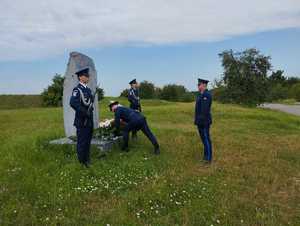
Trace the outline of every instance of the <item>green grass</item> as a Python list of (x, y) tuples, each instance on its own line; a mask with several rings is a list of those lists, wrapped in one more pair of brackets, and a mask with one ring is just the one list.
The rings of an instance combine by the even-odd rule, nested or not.
[(38, 107), (42, 107), (42, 99), (40, 95), (0, 95), (0, 110), (3, 109), (14, 109), (25, 108)]
[[(175, 103), (148, 100), (143, 102), (143, 108), (149, 124), (161, 144), (161, 156), (152, 155), (152, 146), (140, 132), (138, 142), (131, 144), (131, 151), (123, 154), (117, 147), (104, 158), (99, 158), (97, 149), (92, 147), (92, 167), (88, 169), (82, 168), (77, 162), (74, 146), (52, 146), (48, 144), (49, 140), (64, 136), (62, 113), (62, 108), (36, 108), (0, 111), (0, 225), (131, 225), (196, 225), (245, 225), (249, 226), (260, 225), (300, 225), (300, 117), (263, 109), (245, 108), (233, 105), (225, 105), (214, 103), (213, 108), (214, 123), (212, 127), (212, 136), (214, 152), (214, 163), (208, 167), (201, 164), (202, 146), (193, 123), (193, 103)], [(101, 102), (101, 118), (113, 117), (107, 108), (108, 98)], [(126, 99), (121, 99), (121, 103), (127, 104)]]

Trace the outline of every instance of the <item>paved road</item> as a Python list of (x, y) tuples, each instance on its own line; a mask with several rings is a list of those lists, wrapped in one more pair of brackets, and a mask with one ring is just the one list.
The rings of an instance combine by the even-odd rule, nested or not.
[(294, 105), (277, 104), (273, 103), (266, 103), (260, 106), (263, 108), (265, 108), (277, 110), (292, 114), (300, 116), (300, 103), (298, 103)]

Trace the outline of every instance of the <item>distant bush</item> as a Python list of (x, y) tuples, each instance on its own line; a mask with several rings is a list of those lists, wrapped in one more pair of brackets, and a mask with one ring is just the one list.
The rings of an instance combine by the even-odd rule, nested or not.
[(146, 81), (144, 81), (140, 83), (140, 89), (139, 87), (140, 94), (140, 98), (145, 99), (153, 99), (155, 96), (155, 87), (153, 83)]
[(62, 106), (62, 102), (63, 90), (64, 77), (58, 74), (56, 74), (52, 80), (52, 84), (50, 85), (45, 89), (44, 90), (41, 95), (42, 97), (44, 107), (45, 106)]
[(269, 89), (268, 95), (268, 99), (267, 100), (271, 102), (274, 101), (278, 100), (287, 99), (289, 97), (287, 87), (285, 87), (281, 84), (277, 83), (279, 84), (276, 84), (272, 85)]
[[(191, 92), (188, 91), (184, 86), (180, 85), (173, 84), (165, 85), (163, 88), (155, 87), (153, 83), (146, 81), (144, 81), (140, 83), (140, 87), (139, 91), (141, 99), (159, 99), (171, 101), (187, 102), (191, 102), (195, 100), (195, 93)], [(126, 89), (121, 92), (120, 97), (126, 97), (127, 99), (128, 95), (129, 89)]]
[(121, 92), (120, 97), (124, 97), (127, 98), (128, 96), (129, 89), (125, 89)]
[(173, 84), (169, 84), (169, 85), (164, 86), (161, 91), (160, 95), (160, 99), (171, 101), (180, 101), (185, 94), (187, 93), (187, 89), (184, 86), (180, 85)]
[(179, 100), (182, 102), (191, 102), (195, 101), (196, 97), (196, 95), (192, 92), (187, 92), (184, 94), (183, 95)]
[(104, 97), (104, 90), (102, 88), (98, 87), (96, 89), (98, 96), (98, 101), (102, 100)]
[(298, 101), (300, 101), (300, 83), (296, 83), (298, 84), (294, 84), (291, 88), (290, 93), (290, 97), (291, 97), (297, 100)]
[(215, 88), (211, 90), (211, 93), (213, 97), (213, 99), (222, 103), (224, 103), (228, 102), (228, 98), (226, 96), (226, 90), (224, 86), (220, 86), (220, 87)]

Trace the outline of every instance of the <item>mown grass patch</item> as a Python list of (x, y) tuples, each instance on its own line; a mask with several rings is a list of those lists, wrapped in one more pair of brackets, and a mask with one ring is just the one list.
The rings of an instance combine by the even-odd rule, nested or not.
[[(50, 146), (47, 141), (64, 136), (62, 113), (62, 108), (37, 108), (0, 111), (0, 122), (2, 126), (0, 132), (0, 225), (150, 225), (296, 225), (300, 225), (300, 170), (299, 157), (300, 117), (263, 109), (245, 108), (237, 106), (213, 103), (213, 124), (211, 134), (213, 140), (214, 162), (208, 167), (200, 163), (202, 156), (202, 146), (193, 121), (194, 103), (175, 103), (152, 100), (143, 100), (143, 111), (161, 146), (161, 156), (155, 156), (150, 142), (139, 132), (138, 141), (130, 143), (131, 150), (128, 154), (121, 152), (117, 146), (105, 158), (100, 158), (98, 148), (92, 147), (92, 167), (86, 170), (77, 163), (75, 146)], [(113, 114), (107, 109), (108, 98), (100, 103), (100, 117), (111, 118)], [(127, 104), (127, 99), (119, 99), (122, 104)]]

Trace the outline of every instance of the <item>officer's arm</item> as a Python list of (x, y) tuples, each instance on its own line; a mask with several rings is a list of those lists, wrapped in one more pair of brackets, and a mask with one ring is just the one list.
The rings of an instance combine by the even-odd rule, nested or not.
[(200, 99), (198, 98), (196, 99), (195, 108), (195, 118), (194, 116), (195, 120), (194, 118), (194, 124), (197, 124), (198, 123), (198, 119), (200, 111), (199, 112), (200, 104)]
[(70, 105), (75, 111), (80, 113), (83, 116), (87, 116), (87, 112), (86, 109), (83, 108), (80, 103), (80, 94), (78, 90), (78, 89), (74, 88), (76, 89), (73, 89), (72, 95), (70, 99)]
[(120, 115), (120, 111), (118, 108), (115, 113), (115, 124), (116, 130), (119, 130), (120, 128), (120, 118), (121, 120)]
[(132, 94), (132, 90), (129, 90), (128, 95), (128, 101), (132, 103), (134, 102), (134, 96)]
[(206, 117), (208, 114), (209, 116), (209, 114), (211, 110), (212, 98), (210, 94), (209, 96), (208, 94), (207, 99), (205, 103), (205, 107), (204, 108)]
[(211, 111), (212, 100), (212, 96), (210, 94), (209, 98), (210, 96), (209, 101), (209, 111)]

